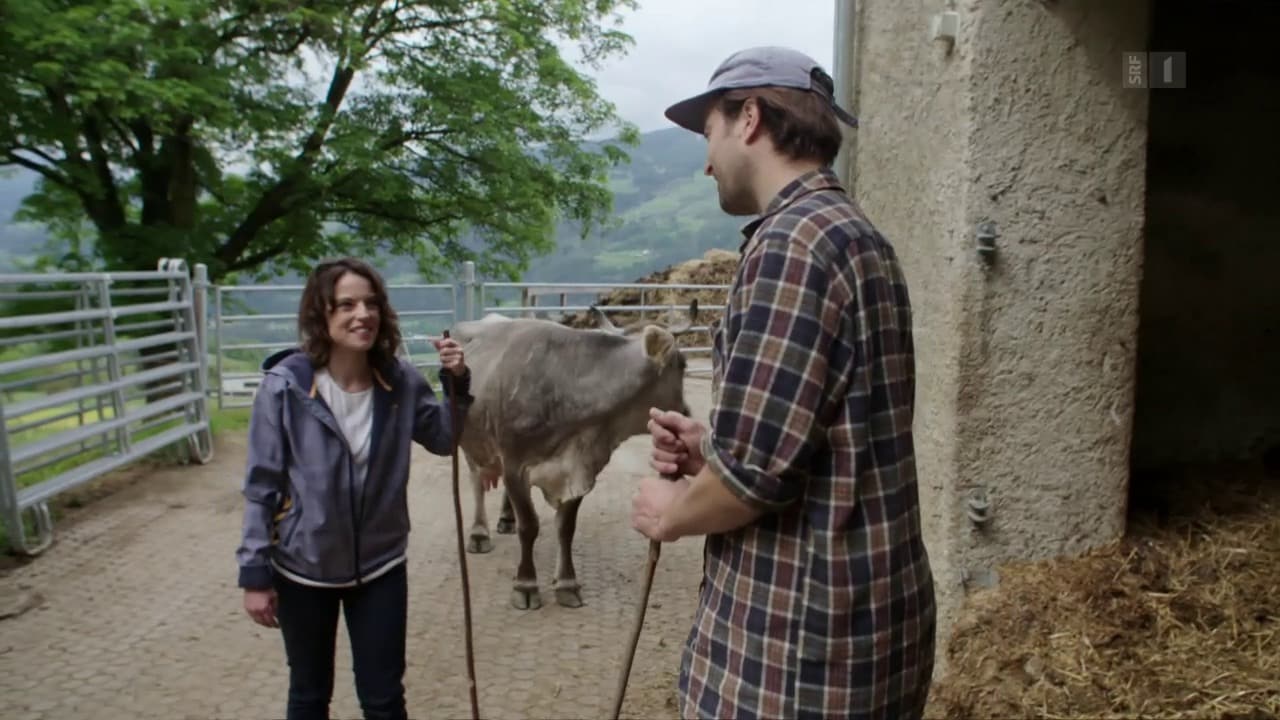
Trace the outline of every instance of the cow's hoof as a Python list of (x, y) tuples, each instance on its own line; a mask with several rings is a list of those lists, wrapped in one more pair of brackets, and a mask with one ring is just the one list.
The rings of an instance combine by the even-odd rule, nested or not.
[(542, 607), (542, 602), (539, 590), (535, 589), (528, 590), (524, 589), (514, 589), (511, 596), (511, 603), (514, 608), (520, 610), (536, 610)]
[(581, 596), (579, 587), (566, 588), (557, 588), (555, 591), (557, 603), (561, 606), (568, 608), (579, 608), (584, 605)]
[(486, 535), (471, 535), (467, 545), (467, 552), (475, 554), (483, 554), (491, 552), (494, 548), (491, 539)]
[(515, 521), (512, 519), (500, 518), (496, 525), (496, 532), (500, 534), (514, 534), (516, 530)]

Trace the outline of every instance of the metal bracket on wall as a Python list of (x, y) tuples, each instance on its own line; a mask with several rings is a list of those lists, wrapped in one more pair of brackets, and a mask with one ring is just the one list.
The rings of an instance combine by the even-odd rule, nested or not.
[(976, 249), (980, 257), (989, 263), (993, 261), (996, 250), (995, 240), (1000, 237), (995, 221), (989, 220), (978, 223), (975, 234), (977, 243)]
[(988, 568), (961, 568), (960, 573), (961, 584), (966, 590), (974, 588), (981, 589), (987, 589), (995, 587), (999, 584), (999, 575), (996, 570)]
[(957, 41), (960, 28), (959, 14), (954, 11), (945, 11), (931, 17), (929, 31), (930, 40), (945, 43), (949, 53), (953, 49)]
[(966, 503), (967, 507), (966, 512), (967, 516), (973, 524), (982, 528), (990, 522), (992, 513), (990, 501), (985, 488), (978, 487), (970, 490)]

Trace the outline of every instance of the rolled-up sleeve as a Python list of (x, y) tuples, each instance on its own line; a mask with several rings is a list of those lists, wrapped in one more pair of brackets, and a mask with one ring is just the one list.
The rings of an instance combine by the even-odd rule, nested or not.
[(781, 235), (763, 238), (747, 251), (726, 318), (720, 387), (711, 412), (711, 427), (701, 446), (708, 464), (740, 499), (759, 510), (771, 511), (783, 508), (803, 495), (807, 476), (807, 463), (821, 434), (819, 419), (827, 373), (827, 354), (833, 338), (826, 322), (828, 274), (806, 247)]

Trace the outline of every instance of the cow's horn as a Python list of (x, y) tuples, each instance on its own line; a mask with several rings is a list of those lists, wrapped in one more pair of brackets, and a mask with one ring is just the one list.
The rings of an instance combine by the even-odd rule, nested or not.
[(595, 305), (591, 305), (590, 310), (594, 318), (599, 329), (615, 334), (624, 334), (624, 330), (616, 326), (599, 307)]
[(687, 320), (679, 326), (669, 329), (670, 334), (677, 336), (691, 332), (697, 319), (698, 311), (698, 303), (697, 298), (693, 298), (690, 304)]

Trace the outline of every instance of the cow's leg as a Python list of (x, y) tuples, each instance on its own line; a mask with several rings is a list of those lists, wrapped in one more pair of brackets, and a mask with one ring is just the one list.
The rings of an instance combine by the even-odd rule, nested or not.
[(578, 512), (583, 498), (577, 498), (561, 504), (556, 513), (556, 521), (559, 549), (555, 589), (557, 603), (564, 607), (577, 608), (583, 605), (572, 557), (572, 542), (575, 531)]
[(507, 473), (505, 484), (507, 497), (514, 515), (521, 548), (521, 558), (514, 583), (511, 601), (515, 608), (525, 610), (539, 609), (542, 604), (537, 579), (533, 556), (534, 543), (539, 533), (539, 520), (532, 502), (527, 473), (517, 471)]
[(514, 534), (516, 531), (515, 515), (513, 513), (511, 498), (509, 489), (504, 489), (502, 499), (502, 504), (498, 521), (496, 527), (496, 531), (500, 534)]
[(467, 547), (467, 551), (471, 553), (487, 553), (492, 551), (493, 547), (489, 532), (485, 507), (485, 499), (486, 489), (490, 483), (489, 479), (500, 471), (493, 469), (478, 469), (473, 465), (469, 467), (474, 497), (474, 506), (473, 521)]

